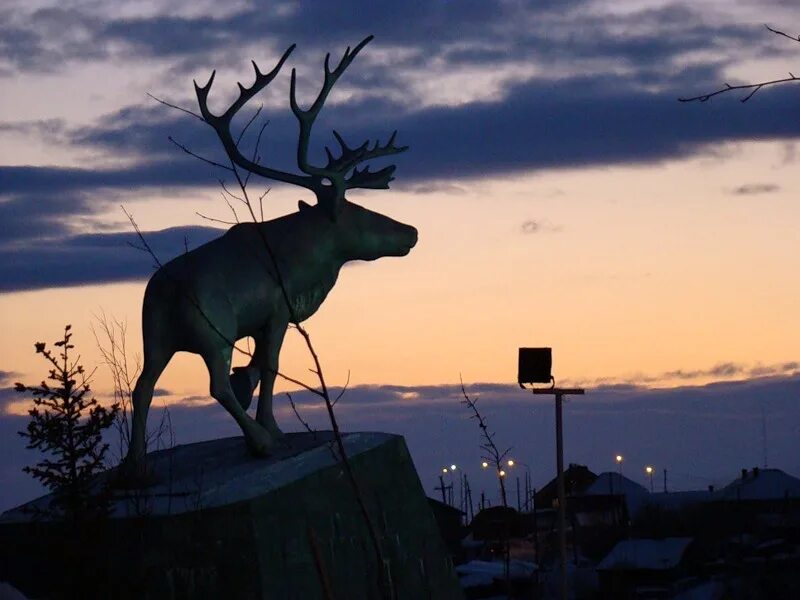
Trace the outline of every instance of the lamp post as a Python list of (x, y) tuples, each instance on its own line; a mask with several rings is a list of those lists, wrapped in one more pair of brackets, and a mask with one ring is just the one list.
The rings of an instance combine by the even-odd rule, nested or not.
[(562, 407), (564, 395), (582, 395), (586, 392), (581, 388), (557, 388), (552, 373), (552, 348), (519, 348), (518, 363), (518, 383), (523, 390), (526, 384), (547, 383), (552, 385), (548, 388), (529, 388), (533, 395), (546, 394), (555, 396), (556, 444), (557, 488), (558, 500), (558, 534), (561, 583), (560, 596), (562, 600), (568, 600), (568, 591), (566, 565), (566, 532), (565, 487), (563, 467), (563, 414)]
[(644, 468), (646, 473), (649, 477), (650, 483), (650, 492), (653, 493), (654, 489), (653, 479), (654, 469), (652, 466), (648, 465)]

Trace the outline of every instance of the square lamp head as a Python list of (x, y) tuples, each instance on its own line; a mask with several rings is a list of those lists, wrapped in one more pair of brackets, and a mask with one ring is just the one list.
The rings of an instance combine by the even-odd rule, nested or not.
[(518, 375), (518, 382), (520, 385), (527, 384), (542, 383), (549, 384), (552, 380), (552, 348), (519, 348)]

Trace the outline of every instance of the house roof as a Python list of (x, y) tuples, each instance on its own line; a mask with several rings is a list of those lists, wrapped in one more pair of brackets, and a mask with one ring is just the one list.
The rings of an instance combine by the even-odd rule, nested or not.
[(429, 496), (427, 498), (429, 504), (434, 510), (438, 510), (447, 513), (451, 513), (454, 515), (463, 515), (467, 513), (455, 507), (445, 503)]
[(598, 565), (596, 570), (667, 570), (677, 567), (680, 563), (686, 550), (693, 538), (666, 538), (664, 539), (637, 539), (620, 541)]
[(583, 493), (587, 495), (633, 495), (640, 496), (649, 494), (646, 488), (616, 472), (602, 472), (595, 480)]
[(605, 472), (600, 474), (597, 478), (584, 492), (585, 495), (620, 495), (624, 496), (626, 505), (628, 510), (631, 515), (635, 515), (644, 504), (645, 500), (650, 494), (646, 488), (616, 472)]
[(779, 469), (760, 469), (756, 468), (750, 471), (743, 470), (742, 475), (718, 492), (717, 499), (726, 500), (772, 500), (787, 498), (800, 498), (800, 479), (787, 474)]
[[(570, 495), (582, 493), (597, 477), (587, 466), (571, 463), (564, 472), (565, 488), (566, 494)], [(549, 481), (545, 486), (538, 490), (535, 496), (537, 503), (549, 503), (557, 496), (557, 477)]]

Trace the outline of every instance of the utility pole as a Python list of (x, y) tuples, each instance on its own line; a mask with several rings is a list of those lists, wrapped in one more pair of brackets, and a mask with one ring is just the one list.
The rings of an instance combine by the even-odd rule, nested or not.
[(535, 389), (529, 390), (536, 395), (547, 394), (555, 396), (556, 438), (557, 493), (558, 497), (558, 540), (561, 577), (561, 591), (560, 596), (562, 600), (568, 600), (566, 565), (567, 561), (566, 542), (566, 500), (563, 461), (563, 396), (568, 395), (582, 395), (586, 392), (580, 388), (552, 388), (547, 389)]
[(439, 475), (440, 487), (434, 488), (434, 490), (441, 490), (442, 498), (442, 502), (447, 505), (447, 486), (445, 486), (444, 480), (442, 475)]
[(526, 389), (524, 384), (550, 383), (552, 387), (546, 388), (531, 388), (530, 391), (535, 395), (553, 395), (555, 399), (557, 488), (558, 500), (558, 540), (560, 564), (560, 600), (568, 600), (568, 586), (566, 566), (567, 561), (566, 552), (566, 497), (563, 464), (563, 399), (565, 395), (583, 395), (586, 391), (581, 388), (556, 388), (555, 379), (552, 375), (552, 348), (519, 348), (518, 374), (518, 382), (521, 388)]

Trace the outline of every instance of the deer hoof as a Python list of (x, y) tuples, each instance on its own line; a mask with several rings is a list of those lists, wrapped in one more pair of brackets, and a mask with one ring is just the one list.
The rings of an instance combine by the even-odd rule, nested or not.
[(268, 457), (275, 445), (275, 440), (271, 434), (260, 426), (257, 427), (250, 430), (246, 436), (246, 441), (249, 452), (253, 455), (259, 457)]
[(285, 433), (280, 429), (272, 415), (264, 421), (258, 421), (261, 427), (267, 431), (271, 435), (273, 439), (277, 440), (281, 440), (286, 437)]

